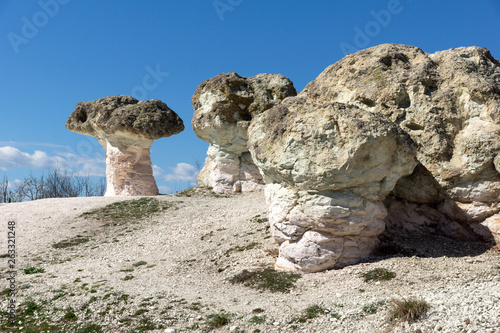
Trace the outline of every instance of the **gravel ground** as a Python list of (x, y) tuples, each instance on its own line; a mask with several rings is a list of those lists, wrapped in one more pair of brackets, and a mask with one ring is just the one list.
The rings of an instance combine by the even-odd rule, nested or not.
[[(479, 244), (459, 242), (436, 236), (394, 240), (385, 244), (378, 253), (365, 262), (345, 268), (310, 274), (303, 274), (289, 293), (262, 291), (229, 282), (231, 278), (245, 269), (252, 270), (272, 267), (277, 253), (277, 246), (272, 239), (266, 221), (266, 207), (262, 192), (227, 197), (214, 195), (199, 188), (180, 195), (160, 196), (155, 198), (171, 207), (143, 220), (135, 221), (126, 218), (110, 223), (91, 216), (84, 218), (81, 214), (114, 202), (135, 199), (129, 197), (48, 199), (31, 202), (0, 205), (1, 238), (0, 254), (7, 254), (7, 221), (16, 221), (16, 297), (18, 330), (24, 332), (29, 328), (47, 332), (199, 332), (211, 330), (215, 332), (495, 332), (500, 332), (500, 252), (494, 248), (488, 249)], [(386, 320), (392, 299), (415, 299), (428, 302), (429, 308), (424, 317), (414, 322)], [(0, 326), (5, 331), (17, 331), (7, 326), (8, 288), (8, 258), (0, 258), (1, 292)], [(365, 281), (361, 275), (376, 268), (384, 268), (396, 274), (395, 278), (387, 281)], [(315, 318), (305, 319), (304, 310), (312, 305), (321, 310)], [(24, 268), (43, 268), (43, 273), (25, 274)], [(77, 241), (71, 246), (56, 248), (64, 240)], [(213, 318), (228, 322), (219, 328)]]

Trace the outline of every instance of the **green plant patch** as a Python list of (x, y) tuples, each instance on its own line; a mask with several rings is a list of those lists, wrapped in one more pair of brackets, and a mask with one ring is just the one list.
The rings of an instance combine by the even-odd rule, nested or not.
[(65, 313), (64, 318), (65, 320), (72, 321), (76, 321), (78, 318), (76, 314), (75, 313), (72, 308), (69, 308)]
[(217, 313), (219, 314), (214, 314), (208, 315), (205, 324), (207, 328), (207, 329), (211, 330), (222, 327), (230, 323), (230, 314), (222, 313)]
[(376, 268), (374, 269), (369, 271), (365, 273), (362, 273), (362, 277), (363, 277), (365, 282), (371, 281), (374, 280), (374, 281), (389, 280), (393, 279), (396, 275), (395, 273), (388, 270), (384, 268)]
[(224, 255), (229, 256), (230, 253), (234, 251), (240, 252), (256, 248), (254, 247), (260, 244), (256, 242), (251, 242), (251, 243), (244, 246), (236, 246), (229, 249), (224, 253), (226, 254)]
[(144, 198), (115, 202), (104, 207), (83, 213), (80, 217), (91, 218), (108, 222), (118, 222), (122, 223), (129, 222), (136, 222), (173, 207), (174, 203), (171, 202), (161, 201), (155, 198), (143, 197)]
[(265, 323), (266, 315), (260, 316), (255, 315), (249, 319), (249, 322), (255, 324), (261, 324)]
[(86, 324), (76, 330), (75, 333), (102, 333), (103, 331), (101, 327), (99, 325), (91, 323), (87, 323), (89, 324)]
[(132, 266), (136, 267), (144, 265), (147, 265), (147, 262), (145, 261), (141, 261), (134, 263)]
[(374, 314), (378, 312), (379, 307), (385, 305), (385, 301), (379, 301), (377, 302), (368, 304), (363, 307), (363, 311), (368, 314)]
[(9, 258), (10, 256), (10, 254), (2, 254), (1, 256), (0, 254), (0, 258)]
[(25, 274), (34, 274), (43, 273), (45, 272), (44, 268), (38, 267), (33, 267), (31, 266), (24, 269), (24, 271)]
[(401, 321), (414, 322), (418, 320), (424, 316), (427, 312), (430, 306), (425, 300), (421, 300), (413, 298), (411, 299), (406, 299), (400, 300), (392, 299), (389, 303), (389, 309), (387, 319), (390, 321)]
[(71, 247), (75, 246), (89, 242), (90, 239), (86, 237), (80, 236), (82, 235), (77, 235), (76, 237), (68, 239), (63, 240), (59, 242), (53, 244), (52, 247), (58, 249)]
[(298, 317), (292, 320), (291, 323), (297, 322), (302, 323), (304, 323), (321, 315), (326, 313), (326, 309), (319, 305), (312, 305), (304, 310), (301, 316)]
[(272, 292), (280, 292), (285, 293), (290, 292), (291, 289), (295, 288), (296, 281), (301, 278), (301, 274), (277, 271), (270, 268), (261, 269), (252, 271), (244, 270), (240, 273), (233, 276), (230, 280), (231, 283), (239, 283), (252, 288), (271, 291)]

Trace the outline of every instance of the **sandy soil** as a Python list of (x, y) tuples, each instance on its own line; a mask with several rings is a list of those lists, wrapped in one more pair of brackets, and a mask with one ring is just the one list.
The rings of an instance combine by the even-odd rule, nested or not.
[[(265, 222), (266, 207), (262, 192), (227, 197), (214, 195), (202, 190), (196, 190), (189, 196), (158, 196), (159, 200), (173, 203), (171, 208), (137, 223), (126, 219), (112, 224), (91, 218), (83, 218), (81, 214), (114, 202), (135, 199), (130, 197), (108, 197), (48, 199), (31, 202), (0, 205), (0, 254), (7, 254), (7, 221), (16, 222), (16, 302), (21, 332), (28, 324), (19, 318), (26, 315), (27, 302), (34, 302), (38, 307), (29, 320), (39, 325), (52, 324), (65, 332), (92, 332), (92, 323), (95, 331), (112, 332), (150, 331), (155, 332), (205, 331), (210, 329), (210, 315), (219, 314), (227, 317), (231, 322), (213, 331), (255, 332), (500, 332), (500, 254), (494, 249), (483, 249), (479, 244), (464, 244), (437, 237), (398, 240), (397, 251), (374, 256), (365, 262), (341, 269), (302, 275), (290, 293), (262, 291), (229, 282), (230, 278), (246, 269), (251, 270), (272, 266), (278, 251)], [(413, 297), (425, 300), (430, 306), (426, 316), (415, 323), (388, 322), (386, 318), (391, 299), (403, 299)], [(397, 274), (391, 281), (365, 282), (360, 274), (381, 266)], [(0, 261), (1, 286), (1, 310), (6, 311), (9, 300), (4, 289), (8, 288), (7, 274), (9, 270), (5, 256)], [(306, 308), (317, 304), (323, 309), (317, 317), (303, 322), (297, 321)], [(53, 248), (59, 241), (86, 238), (88, 242), (64, 248)], [(44, 273), (26, 274), (22, 271), (28, 267), (44, 268)], [(0, 319), (5, 324), (5, 314)]]

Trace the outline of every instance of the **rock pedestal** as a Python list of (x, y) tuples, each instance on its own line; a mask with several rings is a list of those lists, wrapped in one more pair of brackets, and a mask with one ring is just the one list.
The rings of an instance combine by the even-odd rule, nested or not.
[(276, 264), (278, 268), (312, 272), (354, 263), (369, 255), (378, 243), (378, 235), (384, 231), (384, 220), (387, 214), (383, 201), (400, 177), (411, 174), (417, 163), (413, 144), (410, 138), (393, 123), (357, 107), (338, 103), (321, 104), (309, 103), (305, 97), (287, 98), (279, 105), (267, 111), (253, 121), (249, 133), (249, 147), (256, 164), (264, 175), (266, 199), (269, 205), (269, 218), (274, 238), (280, 245), (280, 253)]
[(67, 120), (66, 128), (75, 132), (96, 137), (104, 148), (106, 152), (106, 167), (107, 185), (106, 196), (122, 195), (127, 196), (144, 196), (157, 195), (158, 191), (151, 167), (150, 150), (153, 140), (179, 133), (185, 128), (179, 116), (160, 100), (139, 101), (132, 97), (118, 95), (100, 99), (90, 102), (78, 103), (76, 109)]
[(124, 138), (113, 137), (108, 140), (106, 139), (100, 141), (106, 152), (106, 165), (107, 187), (105, 196), (113, 196), (117, 195), (130, 196), (152, 196), (160, 194), (153, 176), (152, 164), (150, 157), (150, 150), (153, 140), (132, 140)]
[(198, 179), (199, 185), (211, 188), (215, 193), (231, 193), (253, 191), (262, 189), (264, 185), (262, 177), (252, 159), (247, 146), (248, 137), (247, 132), (252, 118), (282, 101), (286, 96), (295, 96), (296, 92), (291, 81), (282, 75), (268, 74), (259, 74), (251, 78), (242, 77), (235, 73), (223, 73), (200, 84), (192, 98), (193, 107), (195, 111), (192, 121), (193, 129), (198, 137), (205, 141), (210, 143), (204, 168), (200, 173)]

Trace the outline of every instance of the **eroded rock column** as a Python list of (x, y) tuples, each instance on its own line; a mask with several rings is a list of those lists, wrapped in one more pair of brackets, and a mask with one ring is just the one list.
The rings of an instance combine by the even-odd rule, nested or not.
[(253, 121), (249, 133), (249, 147), (255, 162), (263, 174), (266, 184), (265, 193), (269, 208), (269, 218), (274, 238), (280, 245), (280, 252), (276, 264), (276, 268), (312, 272), (354, 263), (369, 255), (378, 243), (378, 236), (384, 229), (384, 220), (387, 214), (382, 200), (392, 189), (399, 178), (412, 172), (417, 163), (413, 143), (407, 135), (391, 122), (357, 107), (338, 103), (322, 104), (309, 103), (304, 96), (286, 99), (279, 105), (269, 110)]
[(158, 189), (153, 174), (152, 165), (150, 155), (150, 150), (153, 140), (128, 140), (125, 138), (111, 138), (108, 140), (99, 140), (106, 152), (106, 169), (107, 187), (105, 196), (113, 196), (117, 195), (130, 196), (151, 196), (159, 194)]
[(67, 120), (66, 128), (72, 131), (97, 138), (106, 151), (106, 169), (107, 185), (106, 196), (122, 195), (127, 196), (149, 196), (158, 194), (158, 189), (153, 174), (150, 156), (150, 148), (154, 140), (180, 133), (184, 128), (182, 120), (164, 103), (155, 99), (148, 101), (139, 101), (129, 96), (116, 95), (99, 99), (91, 102), (82, 102), (77, 104), (76, 108)]
[(251, 78), (242, 77), (235, 73), (222, 73), (211, 79), (202, 82), (196, 90), (192, 100), (194, 111), (192, 123), (193, 129), (198, 137), (205, 141), (210, 143), (204, 168), (200, 173), (198, 179), (199, 185), (211, 188), (215, 193), (230, 193), (254, 191), (262, 189), (264, 185), (261, 174), (252, 159), (247, 145), (248, 137), (247, 131), (253, 117), (267, 110), (280, 102), (287, 96), (295, 96), (296, 92), (291, 81), (282, 75), (266, 74), (259, 74)]

